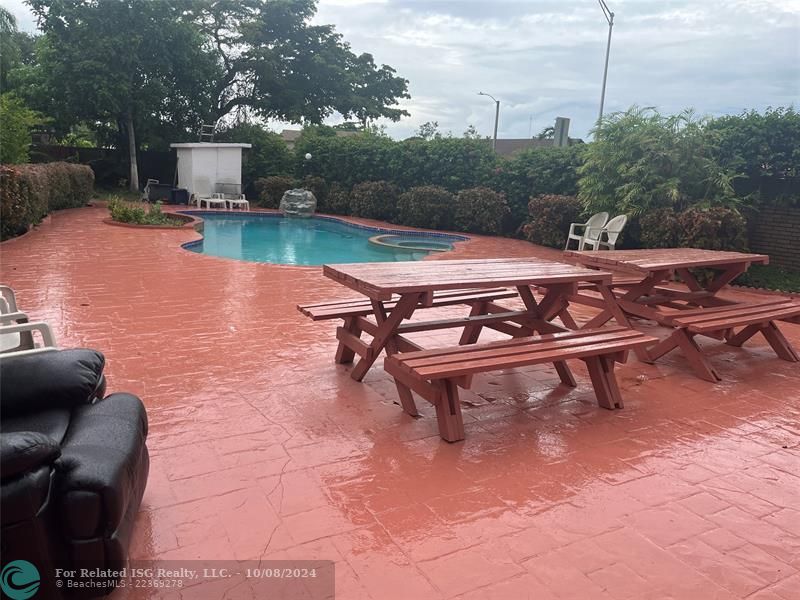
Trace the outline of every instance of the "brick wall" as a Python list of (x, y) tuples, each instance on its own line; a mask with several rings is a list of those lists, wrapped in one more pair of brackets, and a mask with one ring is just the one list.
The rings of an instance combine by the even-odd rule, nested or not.
[(770, 255), (770, 264), (780, 266), (800, 272), (800, 206), (785, 206), (763, 205), (749, 219), (749, 243), (751, 251)]

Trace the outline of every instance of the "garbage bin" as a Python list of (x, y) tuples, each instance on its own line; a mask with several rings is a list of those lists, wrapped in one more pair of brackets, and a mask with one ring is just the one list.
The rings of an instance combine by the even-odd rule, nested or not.
[(161, 201), (167, 203), (171, 201), (172, 186), (168, 184), (150, 183), (148, 190), (148, 201)]
[(189, 193), (187, 189), (179, 188), (172, 188), (170, 196), (170, 203), (174, 205), (188, 205), (189, 201)]

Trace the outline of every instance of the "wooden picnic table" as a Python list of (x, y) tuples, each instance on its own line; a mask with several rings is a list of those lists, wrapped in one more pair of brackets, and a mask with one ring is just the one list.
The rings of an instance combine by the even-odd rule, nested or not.
[[(798, 355), (774, 324), (774, 320), (796, 320), (800, 314), (800, 306), (788, 299), (774, 299), (763, 302), (750, 303), (721, 298), (718, 294), (728, 284), (748, 269), (751, 264), (768, 264), (768, 256), (760, 254), (681, 248), (661, 249), (605, 251), (566, 251), (564, 255), (589, 268), (608, 269), (624, 275), (619, 282), (610, 284), (613, 299), (624, 314), (615, 311), (607, 290), (600, 297), (580, 291), (570, 299), (574, 302), (598, 307), (602, 311), (587, 323), (585, 327), (598, 327), (614, 317), (620, 325), (631, 326), (626, 316), (648, 319), (675, 330), (673, 334), (659, 344), (637, 352), (640, 358), (651, 362), (675, 348), (680, 347), (699, 376), (710, 381), (719, 381), (720, 377), (711, 366), (694, 340), (694, 335), (704, 335), (724, 340), (730, 344), (739, 346), (757, 332), (763, 333), (780, 358), (797, 362)], [(719, 272), (706, 283), (694, 275), (691, 269), (713, 269)], [(677, 275), (688, 289), (676, 289), (666, 285)], [(737, 334), (733, 329), (738, 326), (745, 328)]]
[[(507, 258), (499, 259), (457, 260), (342, 264), (324, 265), (324, 275), (370, 299), (375, 323), (364, 317), (352, 319), (348, 327), (339, 328), (337, 334), (340, 344), (339, 358), (343, 349), (360, 357), (350, 376), (360, 381), (384, 349), (390, 355), (397, 352), (421, 350), (420, 346), (405, 337), (405, 333), (460, 327), (464, 328), (460, 344), (475, 343), (483, 326), (514, 336), (520, 336), (530, 332), (555, 333), (565, 329), (550, 322), (568, 306), (568, 297), (576, 293), (578, 282), (591, 282), (604, 286), (611, 281), (611, 274), (604, 271), (535, 258)], [(435, 293), (450, 290), (497, 288), (498, 286), (515, 287), (525, 307), (523, 310), (513, 310), (489, 301), (474, 304), (469, 315), (461, 318), (407, 323), (417, 308), (431, 305)], [(544, 297), (537, 303), (530, 286), (536, 286), (545, 290)], [(566, 366), (556, 365), (562, 380), (568, 376)], [(359, 338), (362, 331), (374, 336), (370, 344)]]

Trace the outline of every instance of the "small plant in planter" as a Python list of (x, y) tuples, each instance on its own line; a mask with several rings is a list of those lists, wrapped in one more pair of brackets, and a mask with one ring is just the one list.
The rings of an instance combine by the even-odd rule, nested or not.
[(127, 202), (122, 200), (118, 197), (113, 197), (108, 201), (108, 206), (112, 219), (117, 222), (140, 225), (170, 226), (177, 227), (183, 226), (185, 222), (162, 212), (161, 208), (162, 204), (160, 201), (150, 205), (139, 202)]

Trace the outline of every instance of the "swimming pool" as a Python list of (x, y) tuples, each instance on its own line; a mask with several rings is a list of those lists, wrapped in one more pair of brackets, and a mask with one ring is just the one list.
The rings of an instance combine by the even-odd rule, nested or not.
[(314, 217), (306, 219), (287, 218), (275, 213), (248, 213), (181, 211), (203, 219), (203, 239), (185, 244), (184, 248), (193, 252), (255, 262), (310, 266), (333, 263), (411, 261), (423, 259), (430, 251), (377, 245), (369, 243), (369, 238), (381, 234), (402, 234), (404, 238), (417, 237), (421, 240), (435, 240), (438, 246), (469, 239), (463, 236), (436, 233), (394, 230), (354, 224), (330, 217)]

